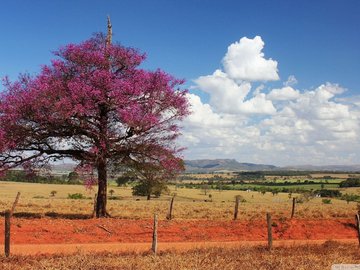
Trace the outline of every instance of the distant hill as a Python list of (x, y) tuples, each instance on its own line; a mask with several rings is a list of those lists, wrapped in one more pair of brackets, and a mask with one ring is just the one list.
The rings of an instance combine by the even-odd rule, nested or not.
[(289, 170), (308, 171), (327, 171), (332, 172), (330, 171), (339, 172), (360, 172), (360, 165), (325, 165), (321, 166), (309, 165), (300, 165), (296, 166), (289, 166), (283, 167), (280, 169), (285, 170)]
[(234, 159), (203, 159), (199, 160), (184, 160), (186, 172), (193, 173), (208, 173), (218, 171), (253, 171), (270, 170), (281, 169), (273, 165), (258, 164), (248, 163), (240, 163)]
[[(241, 163), (233, 159), (200, 159), (198, 160), (184, 160), (185, 164), (186, 172), (191, 173), (209, 173), (217, 171), (267, 171), (265, 170), (272, 171), (325, 171), (332, 172), (330, 171), (339, 172), (360, 172), (360, 165), (326, 165), (322, 166), (306, 165), (297, 165), (293, 166), (279, 167), (272, 165), (261, 164), (245, 163)], [(56, 173), (67, 173), (73, 171), (75, 168), (76, 164), (72, 163), (64, 163), (62, 164), (52, 164), (52, 170)]]

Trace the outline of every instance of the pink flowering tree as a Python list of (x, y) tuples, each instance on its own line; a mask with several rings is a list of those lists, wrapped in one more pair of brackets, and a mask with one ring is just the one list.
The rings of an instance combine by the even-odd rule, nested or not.
[(29, 162), (34, 166), (42, 166), (56, 160), (69, 158), (79, 163), (79, 167), (89, 171), (93, 170), (96, 174), (88, 173), (98, 185), (96, 217), (106, 217), (107, 187), (107, 175), (110, 171), (144, 162), (172, 172), (181, 169), (179, 165), (179, 149), (175, 144), (175, 140), (179, 134), (179, 122), (189, 113), (185, 90), (180, 89), (183, 82), (160, 70), (148, 71), (138, 67), (146, 57), (136, 50), (111, 43), (111, 26), (109, 22), (107, 36), (99, 34), (80, 44), (70, 44), (61, 48), (55, 53), (56, 59), (52, 60), (50, 65), (45, 65), (37, 76), (21, 76), (15, 83), (5, 79), (4, 84), (5, 88), (0, 97), (0, 165), (2, 170), (25, 164), (30, 167)]

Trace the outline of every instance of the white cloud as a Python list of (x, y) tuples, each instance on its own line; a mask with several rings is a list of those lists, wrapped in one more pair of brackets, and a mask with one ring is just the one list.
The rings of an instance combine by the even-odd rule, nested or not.
[(247, 100), (244, 99), (249, 95), (251, 88), (251, 84), (248, 82), (241, 82), (239, 83), (229, 78), (228, 75), (220, 70), (216, 70), (212, 75), (202, 76), (195, 80), (195, 82), (200, 90), (210, 94), (210, 104), (218, 111), (224, 113), (231, 113), (235, 114), (239, 113), (246, 114), (272, 114), (276, 112), (272, 102), (266, 99), (266, 95), (257, 90), (255, 96)]
[(202, 103), (200, 97), (194, 94), (186, 94), (191, 107), (191, 113), (185, 121), (188, 125), (195, 126), (202, 126), (207, 128), (216, 127), (216, 128), (228, 126), (233, 126), (235, 123), (230, 116), (216, 114), (212, 109), (210, 105)]
[(264, 47), (264, 43), (260, 36), (256, 36), (253, 40), (245, 37), (240, 39), (240, 41), (232, 44), (228, 47), (228, 51), (223, 59), (224, 71), (228, 74), (230, 78), (237, 80), (254, 81), (269, 81), (280, 80), (277, 71), (277, 62), (271, 59), (265, 59), (262, 51)]
[(284, 82), (284, 86), (293, 86), (297, 84), (298, 82), (295, 76), (294, 75), (290, 75), (287, 80), (288, 81)]
[(277, 62), (273, 60), (266, 60), (262, 52), (264, 44), (259, 36), (252, 39), (243, 38), (228, 47), (228, 51), (223, 60), (224, 69), (218, 69), (212, 74), (200, 77), (195, 80), (196, 88), (209, 95), (209, 103), (204, 103), (198, 95), (187, 94), (194, 113), (184, 121), (182, 144), (189, 148), (185, 154), (187, 158), (235, 158), (243, 162), (265, 163), (279, 165), (304, 164), (325, 164), (360, 163), (360, 139), (358, 135), (360, 131), (360, 98), (353, 99), (341, 97), (346, 90), (337, 84), (325, 83), (314, 89), (299, 91), (293, 87), (298, 82), (293, 74), (283, 83), (283, 87), (273, 88), (266, 94), (268, 88), (263, 83), (252, 89), (253, 81), (278, 80)]
[(282, 100), (280, 101), (288, 100), (292, 100), (297, 99), (300, 95), (299, 91), (296, 90), (289, 86), (287, 86), (280, 89), (273, 89), (267, 96), (268, 99), (273, 100)]

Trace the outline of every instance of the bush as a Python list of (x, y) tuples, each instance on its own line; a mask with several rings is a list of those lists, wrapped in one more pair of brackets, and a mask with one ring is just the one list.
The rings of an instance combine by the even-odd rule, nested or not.
[(346, 200), (347, 202), (348, 203), (352, 201), (358, 201), (360, 200), (360, 196), (359, 195), (351, 194), (346, 194), (342, 196), (341, 197), (342, 200)]
[(320, 195), (322, 197), (339, 197), (341, 196), (341, 192), (337, 190), (331, 190), (323, 189), (321, 190), (317, 190), (315, 193)]
[(74, 193), (72, 194), (68, 194), (68, 199), (86, 199), (86, 198), (83, 194), (79, 193)]
[(304, 203), (310, 201), (313, 197), (313, 195), (309, 192), (304, 192), (304, 193), (300, 195), (300, 196), (296, 198), (296, 202), (299, 203)]
[(339, 187), (360, 187), (360, 178), (348, 178), (347, 180), (343, 181), (339, 184)]
[(322, 199), (322, 202), (325, 204), (331, 204), (331, 199)]

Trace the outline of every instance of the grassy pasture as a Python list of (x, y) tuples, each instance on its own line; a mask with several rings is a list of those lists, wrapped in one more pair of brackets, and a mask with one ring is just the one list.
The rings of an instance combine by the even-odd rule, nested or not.
[[(286, 217), (290, 216), (292, 200), (287, 193), (280, 193), (274, 196), (268, 192), (263, 195), (258, 192), (251, 192), (231, 190), (208, 190), (206, 196), (203, 190), (197, 189), (176, 188), (172, 185), (170, 189), (170, 194), (146, 201), (145, 197), (132, 197), (131, 187), (123, 187), (109, 186), (109, 190), (114, 189), (114, 196), (118, 196), (120, 200), (108, 200), (108, 212), (115, 217), (130, 219), (152, 218), (153, 213), (158, 213), (161, 218), (166, 218), (170, 197), (176, 193), (174, 208), (174, 216), (178, 219), (231, 219), (233, 215), (234, 199), (235, 195), (241, 195), (246, 202), (240, 203), (239, 218), (246, 219), (263, 218), (267, 212), (271, 212), (275, 218)], [(91, 214), (93, 209), (93, 198), (95, 190), (86, 190), (82, 185), (64, 185), (0, 182), (0, 212), (10, 208), (18, 191), (22, 193), (17, 207), (16, 212), (34, 213), (44, 215), (48, 213), (67, 214)], [(341, 217), (352, 218), (357, 209), (357, 204), (353, 202), (347, 203), (341, 200), (332, 199), (330, 204), (322, 204), (322, 198), (315, 198), (307, 202), (297, 204), (296, 211), (297, 218), (332, 218)], [(78, 200), (68, 199), (68, 193), (82, 193), (87, 199)], [(57, 192), (55, 196), (49, 195), (52, 190)], [(352, 192), (359, 194), (359, 189), (353, 189)], [(293, 197), (300, 197), (300, 194), (293, 194)]]

